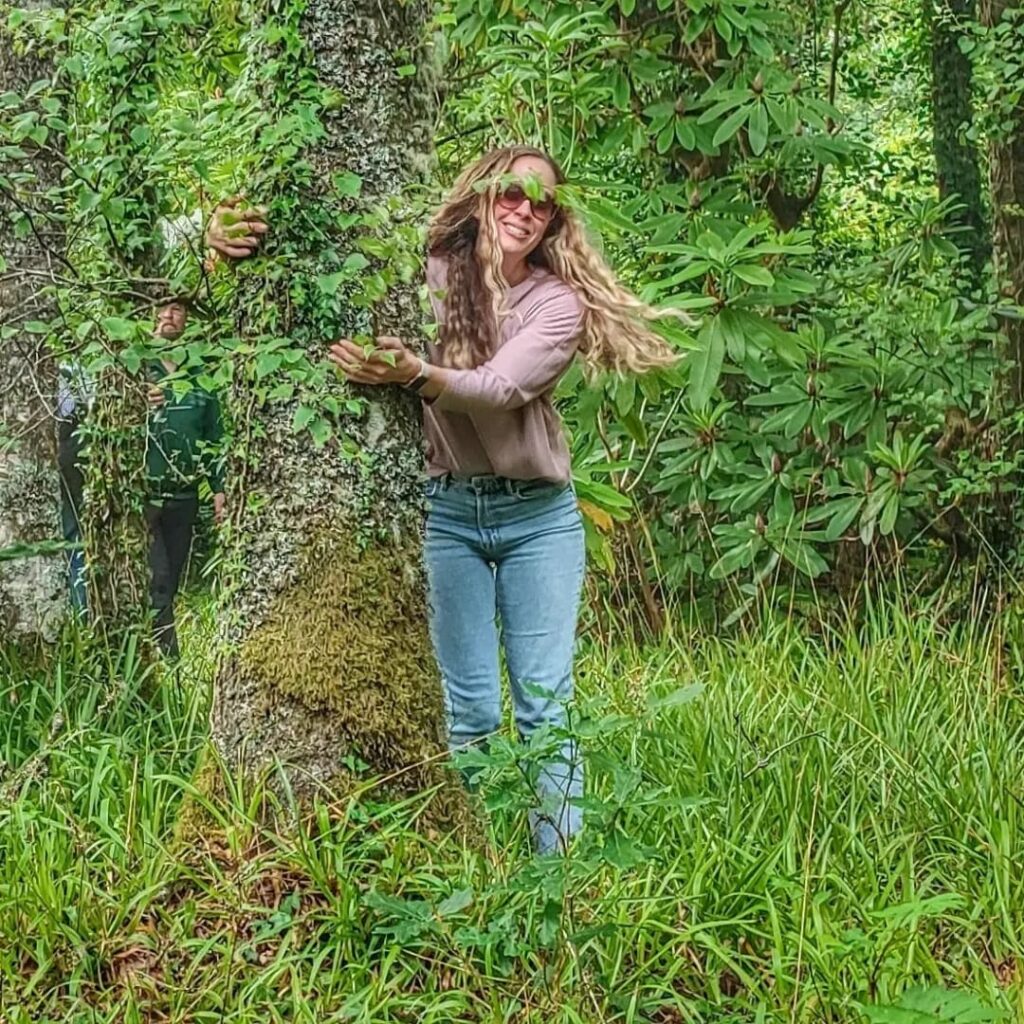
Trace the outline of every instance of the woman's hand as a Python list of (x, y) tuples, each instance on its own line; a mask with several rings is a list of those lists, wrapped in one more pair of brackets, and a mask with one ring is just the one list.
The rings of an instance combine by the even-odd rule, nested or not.
[(381, 336), (376, 339), (376, 349), (367, 356), (362, 347), (346, 338), (340, 339), (329, 346), (329, 357), (344, 373), (350, 382), (369, 385), (390, 384), (407, 385), (418, 376), (422, 363), (418, 356), (409, 351), (399, 337)]

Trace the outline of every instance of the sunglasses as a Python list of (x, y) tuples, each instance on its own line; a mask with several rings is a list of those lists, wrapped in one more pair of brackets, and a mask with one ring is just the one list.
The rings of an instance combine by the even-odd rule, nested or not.
[(520, 206), (525, 199), (529, 201), (531, 213), (535, 218), (546, 218), (552, 214), (556, 205), (553, 197), (546, 194), (541, 199), (534, 199), (528, 196), (522, 186), (515, 184), (509, 184), (497, 196), (496, 203), (506, 209), (514, 209)]

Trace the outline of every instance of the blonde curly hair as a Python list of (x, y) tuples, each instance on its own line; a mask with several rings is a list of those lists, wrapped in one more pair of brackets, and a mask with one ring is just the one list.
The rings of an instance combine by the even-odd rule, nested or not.
[[(447, 275), (444, 323), (439, 326), (442, 357), (447, 366), (466, 368), (481, 364), (492, 354), (499, 327), (508, 313), (505, 302), (508, 286), (502, 271), (502, 253), (497, 237), (494, 203), (515, 162), (526, 155), (547, 161), (559, 186), (567, 181), (562, 169), (545, 151), (527, 145), (513, 145), (492, 150), (464, 170), (454, 182), (449, 196), (429, 223), (427, 242), (429, 254), (447, 260)], [(527, 257), (528, 264), (545, 268), (572, 288), (585, 310), (578, 349), (588, 368), (640, 373), (674, 365), (680, 357), (650, 325), (651, 321), (669, 316), (691, 322), (680, 310), (652, 308), (621, 285), (599, 252), (588, 241), (582, 224), (572, 210), (558, 205), (541, 243)]]

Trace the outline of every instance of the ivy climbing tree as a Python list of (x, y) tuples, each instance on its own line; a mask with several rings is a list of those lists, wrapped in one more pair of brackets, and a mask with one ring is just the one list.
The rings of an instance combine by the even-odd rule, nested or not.
[(969, 264), (973, 281), (979, 284), (989, 252), (988, 232), (982, 196), (982, 182), (978, 148), (975, 141), (973, 71), (970, 57), (961, 46), (961, 40), (970, 38), (970, 30), (977, 13), (975, 0), (924, 0), (924, 12), (929, 31), (932, 78), (931, 86), (933, 141), (940, 198), (955, 197), (957, 208), (949, 219), (962, 228), (962, 243), (970, 258)]
[(999, 320), (1006, 343), (1001, 374), (1003, 403), (1008, 409), (1019, 410), (1024, 402), (1024, 320), (1017, 311), (1024, 303), (1024, 115), (1020, 82), (1022, 74), (1021, 41), (1024, 36), (1024, 8), (1015, 0), (981, 0), (980, 19), (985, 31), (977, 55), (986, 70), (987, 98), (990, 107), (989, 158), (995, 261), (1001, 295), (1012, 307)]
[(148, 540), (143, 514), (147, 406), (144, 382), (138, 372), (155, 307), (170, 287), (161, 275), (161, 245), (158, 226), (163, 174), (150, 123), (160, 105), (161, 70), (174, 68), (176, 51), (182, 50), (181, 28), (190, 20), (186, 3), (143, 0), (126, 10), (122, 4), (101, 2), (87, 8), (73, 26), (72, 38), (79, 131), (75, 133), (71, 155), (78, 165), (91, 171), (77, 189), (79, 240), (72, 255), (89, 274), (81, 287), (66, 291), (67, 312), (78, 320), (95, 397), (86, 433), (86, 507), (84, 525), (91, 619), (111, 637), (116, 639), (146, 620), (149, 611)]

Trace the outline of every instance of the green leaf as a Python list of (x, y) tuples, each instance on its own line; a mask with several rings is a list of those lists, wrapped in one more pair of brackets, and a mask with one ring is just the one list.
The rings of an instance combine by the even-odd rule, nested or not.
[(611, 91), (614, 105), (621, 111), (628, 111), (630, 107), (630, 101), (631, 93), (630, 84), (628, 79), (621, 69), (616, 68), (613, 74)]
[(121, 361), (130, 374), (135, 374), (139, 372), (142, 364), (142, 354), (135, 348), (129, 348), (120, 353), (120, 357)]
[(703, 684), (693, 683), (678, 688), (666, 695), (655, 697), (648, 697), (647, 706), (648, 711), (655, 712), (688, 704), (697, 699), (704, 690)]
[(688, 395), (691, 407), (696, 410), (704, 408), (710, 398), (719, 378), (724, 360), (725, 340), (717, 317), (710, 320), (699, 332), (696, 340), (702, 346), (689, 356), (690, 372)]
[(465, 888), (454, 892), (439, 904), (437, 908), (437, 915), (443, 918), (460, 912), (470, 906), (473, 901), (473, 889)]
[(696, 260), (691, 262), (680, 271), (658, 282), (659, 288), (665, 289), (707, 274), (710, 269), (710, 264), (703, 260)]
[[(653, 122), (663, 123), (672, 117), (675, 112), (675, 103), (671, 100), (663, 100), (652, 104), (644, 108), (643, 112), (646, 117), (651, 118)], [(652, 131), (654, 126), (652, 123)]]
[(318, 288), (324, 295), (333, 296), (337, 293), (339, 286), (351, 276), (344, 270), (340, 270), (331, 274), (318, 276), (317, 281)]
[(273, 402), (280, 401), (289, 401), (294, 397), (295, 389), (295, 385), (290, 382), (286, 381), (274, 386), (267, 395), (268, 400)]
[(637, 233), (637, 226), (613, 204), (601, 198), (593, 198), (587, 205), (587, 212), (600, 224), (616, 232)]
[(748, 540), (725, 551), (722, 555), (709, 570), (709, 579), (723, 579), (740, 569), (749, 566), (753, 556), (752, 542)]
[(754, 264), (737, 263), (731, 269), (733, 274), (748, 284), (759, 287), (772, 287), (775, 282), (774, 276), (767, 268)]
[(971, 992), (950, 990), (936, 986), (911, 988), (902, 994), (895, 1005), (861, 1005), (861, 1010), (871, 1024), (991, 1024), (1005, 1019), (1005, 1013), (1000, 1009), (986, 1006), (979, 996)]
[(354, 252), (347, 256), (342, 265), (342, 269), (350, 276), (370, 266), (370, 261), (362, 253)]
[(293, 416), (292, 427), (293, 433), (299, 433), (308, 426), (317, 415), (316, 408), (301, 403), (296, 409)]
[(256, 378), (262, 378), (276, 371), (281, 365), (283, 361), (283, 357), (281, 353), (277, 352), (263, 353), (257, 357), (256, 364)]
[(765, 97), (764, 102), (771, 119), (782, 133), (787, 135), (792, 133), (793, 126), (789, 124), (786, 112), (782, 104), (770, 97)]
[(335, 174), (333, 179), (335, 191), (343, 198), (354, 198), (359, 195), (362, 187), (362, 178), (358, 175), (349, 171), (346, 171)]
[(717, 120), (727, 113), (748, 102), (750, 93), (745, 89), (732, 89), (723, 94), (724, 98), (702, 113), (698, 120), (699, 124), (704, 125)]
[(333, 434), (333, 427), (327, 419), (321, 416), (317, 416), (309, 426), (309, 431), (317, 448), (322, 447)]
[(101, 322), (104, 329), (108, 336), (113, 340), (124, 341), (130, 340), (134, 336), (137, 324), (133, 321), (117, 317), (104, 317)]
[(794, 384), (787, 384), (778, 385), (770, 392), (749, 395), (743, 401), (745, 406), (752, 407), (768, 407), (786, 405), (790, 405), (807, 401), (808, 396), (804, 387)]
[(718, 324), (724, 338), (727, 352), (730, 359), (736, 363), (742, 363), (745, 356), (746, 341), (741, 323), (735, 316), (734, 311), (727, 307), (722, 309), (718, 316)]
[(831, 503), (826, 507), (835, 509), (825, 531), (826, 540), (833, 542), (837, 541), (849, 527), (860, 511), (863, 505), (863, 499), (858, 496), (854, 496)]
[(778, 549), (780, 554), (792, 565), (800, 571), (813, 578), (827, 572), (828, 566), (822, 557), (809, 545), (788, 539), (782, 542)]
[(882, 535), (889, 535), (893, 530), (898, 516), (900, 503), (898, 494), (894, 491), (889, 497), (886, 502), (879, 519), (879, 528)]
[(768, 115), (764, 103), (758, 101), (751, 112), (748, 124), (748, 137), (752, 152), (757, 156), (761, 155), (766, 149), (768, 136)]
[(646, 447), (648, 440), (646, 429), (643, 421), (634, 410), (620, 417), (620, 423), (632, 439), (641, 447)]
[(687, 150), (695, 150), (697, 147), (697, 139), (695, 129), (689, 120), (677, 119), (675, 123), (675, 132), (680, 145)]
[(617, 833), (605, 840), (602, 852), (607, 862), (620, 870), (627, 870), (643, 862), (646, 858), (644, 851), (632, 839)]
[(35, 557), (48, 557), (80, 547), (79, 543), (60, 540), (49, 539), (29, 543), (21, 542), (0, 549), (0, 563)]
[(747, 119), (749, 110), (748, 106), (744, 105), (735, 111), (720, 125), (713, 136), (712, 145), (717, 147), (735, 135)]

